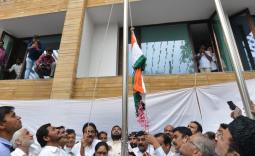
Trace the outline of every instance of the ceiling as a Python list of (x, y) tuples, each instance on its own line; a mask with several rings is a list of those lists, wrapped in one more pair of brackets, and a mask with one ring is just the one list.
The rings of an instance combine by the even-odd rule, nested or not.
[[(133, 23), (133, 25), (143, 25), (164, 23), (186, 21), (197, 20), (208, 19), (212, 14), (215, 10), (214, 0), (142, 0), (135, 2), (131, 3), (131, 8)], [(246, 8), (249, 8), (252, 14), (255, 14), (255, 5), (254, 0), (222, 0), (225, 11), (230, 15), (240, 11)], [(109, 6), (105, 6), (90, 8), (88, 9), (88, 13), (91, 18), (95, 24), (103, 24), (107, 23), (107, 20), (111, 9), (111, 5), (107, 5)], [(114, 23), (118, 23), (122, 26), (123, 12), (123, 8), (122, 4), (117, 4), (113, 6), (111, 22)]]
[[(132, 17), (133, 21), (133, 25), (144, 25), (164, 23), (185, 21), (207, 19), (210, 17), (215, 10), (215, 8), (213, 0), (141, 0), (136, 2), (131, 3)], [(30, 37), (34, 35), (34, 34), (43, 35), (61, 34), (63, 29), (64, 22), (65, 16), (65, 12), (57, 12), (59, 13), (54, 13), (32, 16), (18, 18), (14, 18), (5, 20), (0, 20), (0, 29), (3, 29), (8, 32), (14, 36), (19, 38)], [(246, 8), (249, 8), (252, 14), (255, 14), (255, 6), (254, 0), (222, 0), (224, 7), (228, 14), (232, 14), (240, 11)], [(111, 4), (106, 6), (88, 8), (88, 14), (91, 18), (92, 22), (93, 20), (95, 24), (106, 24), (111, 8)], [(122, 26), (123, 12), (123, 6), (120, 4), (115, 4), (113, 8), (111, 23), (117, 23)]]
[(63, 29), (64, 22), (65, 16), (65, 12), (59, 12), (57, 13), (53, 13), (40, 15), (24, 17), (19, 18), (15, 18), (4, 20), (0, 20), (0, 28), (14, 36), (18, 38), (32, 37), (35, 33), (36, 34), (43, 36), (44, 35), (61, 34)]

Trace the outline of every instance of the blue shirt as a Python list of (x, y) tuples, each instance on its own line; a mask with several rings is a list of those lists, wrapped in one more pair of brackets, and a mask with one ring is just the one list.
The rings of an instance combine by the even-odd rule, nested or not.
[(10, 141), (9, 141), (5, 139), (0, 137), (0, 152), (1, 156), (11, 156), (10, 151), (11, 145)]

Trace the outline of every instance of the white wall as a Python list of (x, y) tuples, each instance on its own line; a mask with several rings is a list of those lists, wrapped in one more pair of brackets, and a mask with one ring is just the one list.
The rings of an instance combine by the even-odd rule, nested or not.
[(89, 76), (116, 76), (117, 74), (117, 65), (118, 37), (118, 25), (116, 24), (111, 24), (109, 27), (108, 34), (106, 38), (105, 43), (103, 43), (106, 26), (107, 25), (97, 25), (95, 28), (92, 47), (91, 49), (91, 53), (90, 66)]
[(87, 12), (85, 12), (85, 17), (83, 27), (83, 31), (82, 35), (80, 51), (78, 64), (77, 71), (77, 76), (78, 78), (82, 77), (86, 77), (89, 75), (90, 59), (90, 55), (92, 42), (94, 31), (94, 26), (93, 22)]
[(80, 53), (78, 63), (77, 74), (77, 78), (85, 77), (104, 76), (117, 76), (117, 69), (118, 35), (118, 24), (110, 24), (105, 42), (104, 44), (103, 42), (107, 24), (96, 25), (90, 15), (86, 12), (83, 26), (83, 30), (81, 42)]

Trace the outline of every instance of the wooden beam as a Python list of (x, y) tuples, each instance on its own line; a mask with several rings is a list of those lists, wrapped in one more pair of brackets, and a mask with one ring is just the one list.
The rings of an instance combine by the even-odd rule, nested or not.
[(0, 4), (0, 20), (5, 19), (15, 18), (20, 17), (36, 15), (50, 13), (65, 11), (66, 11), (68, 0), (23, 0), (7, 0), (5, 1), (1, 1)]
[[(84, 16), (85, 10), (86, 0), (69, 0), (65, 20), (63, 31), (62, 38), (61, 40), (66, 42), (61, 42), (60, 49), (59, 57), (57, 65), (54, 79), (52, 88), (51, 97), (53, 99), (70, 99), (73, 93), (73, 85), (76, 79), (76, 72), (78, 59), (79, 55), (81, 38), (83, 25)], [(74, 19), (75, 16), (75, 21)]]
[[(217, 84), (235, 81), (235, 77), (234, 73), (226, 73), (220, 72), (216, 73), (208, 73), (206, 74), (198, 73), (196, 78), (194, 74), (167, 75), (144, 76), (144, 79), (146, 86), (147, 93), (154, 93), (162, 91), (179, 89), (188, 88), (196, 86), (200, 86)], [(117, 97), (122, 95), (122, 77), (99, 77), (97, 87), (95, 90), (95, 98)], [(81, 78), (76, 80), (74, 87), (74, 93), (72, 99), (92, 99), (92, 97), (95, 85), (95, 78)], [(244, 75), (246, 79), (255, 79), (255, 72), (245, 72)], [(131, 79), (129, 79), (129, 95), (132, 95)], [(195, 83), (196, 80), (196, 85)]]
[[(123, 3), (123, 0), (88, 0), (87, 5), (87, 7), (94, 7), (106, 5), (114, 4), (118, 4)], [(133, 2), (140, 1), (142, 0), (130, 0), (130, 2)]]

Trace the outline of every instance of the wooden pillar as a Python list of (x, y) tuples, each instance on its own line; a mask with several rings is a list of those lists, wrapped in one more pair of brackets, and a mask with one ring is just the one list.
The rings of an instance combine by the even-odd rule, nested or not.
[(86, 5), (87, 0), (69, 0), (69, 2), (67, 8), (64, 26), (61, 41), (58, 61), (53, 82), (51, 94), (51, 99), (70, 99), (72, 96), (73, 92), (73, 88), (76, 78), (76, 72), (78, 61), (82, 32), (84, 16)]

